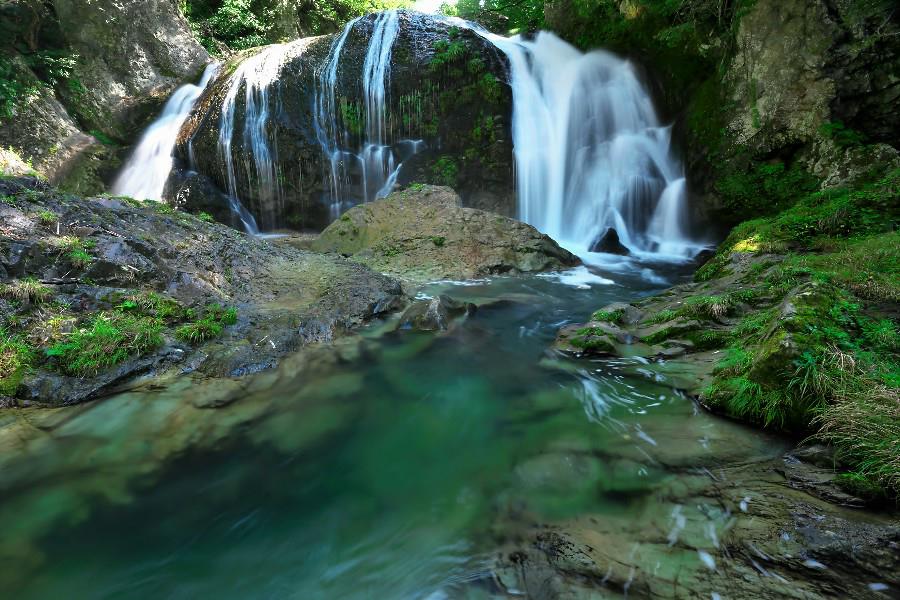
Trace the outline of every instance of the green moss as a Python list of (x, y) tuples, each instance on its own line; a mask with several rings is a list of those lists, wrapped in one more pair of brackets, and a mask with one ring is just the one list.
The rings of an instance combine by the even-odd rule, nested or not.
[(430, 238), (435, 247), (443, 247), (446, 241), (446, 238), (442, 236), (434, 236)]
[(625, 312), (622, 308), (617, 310), (609, 311), (599, 310), (593, 313), (591, 317), (592, 321), (608, 322), (613, 323), (619, 323), (624, 318)]
[(715, 188), (729, 214), (739, 219), (775, 213), (792, 205), (801, 194), (813, 192), (818, 186), (818, 181), (807, 172), (799, 167), (788, 167), (783, 163), (778, 161), (770, 163), (753, 163), (745, 170), (735, 170), (721, 177), (715, 184)]
[(210, 223), (214, 222), (214, 218), (209, 213), (205, 212), (201, 212), (197, 214), (197, 218), (201, 221), (206, 223)]
[(592, 352), (611, 353), (615, 353), (615, 347), (606, 332), (599, 328), (593, 327), (588, 327), (577, 330), (571, 341), (571, 345), (582, 350)]
[(711, 329), (707, 330), (687, 332), (684, 337), (693, 344), (695, 351), (703, 351), (723, 348), (732, 342), (732, 337), (728, 332)]
[(641, 341), (647, 344), (653, 345), (658, 344), (672, 337), (677, 333), (677, 329), (672, 327), (666, 327), (655, 332), (655, 333), (642, 337)]

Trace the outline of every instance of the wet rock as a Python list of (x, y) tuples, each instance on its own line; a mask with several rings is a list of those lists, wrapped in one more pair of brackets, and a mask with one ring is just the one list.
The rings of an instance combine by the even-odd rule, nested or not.
[(341, 254), (376, 270), (418, 282), (445, 279), (470, 279), (493, 274), (535, 272), (579, 264), (577, 258), (529, 225), (498, 215), (460, 206), (460, 197), (447, 187), (424, 186), (393, 193), (390, 197), (353, 208), (325, 230), (313, 244), (315, 250)]
[[(385, 138), (400, 167), (397, 183), (421, 182), (453, 186), (467, 205), (511, 216), (516, 212), (511, 126), (512, 100), (507, 80), (507, 58), (489, 42), (471, 31), (421, 13), (400, 10), (398, 36), (392, 47)], [(329, 157), (323, 151), (310, 112), (328, 55), (337, 33), (291, 43), (269, 97), (271, 114), (281, 115), (269, 122), (271, 150), (279, 180), (277, 194), (258, 188), (253, 170), (235, 169), (238, 195), (263, 228), (323, 229), (334, 219)], [(323, 125), (343, 132), (342, 150), (359, 154), (366, 143), (365, 100), (360, 80), (376, 16), (368, 15), (359, 20), (346, 37), (336, 74), (335, 93), (340, 102), (336, 123)], [(184, 128), (176, 154), (188, 164), (187, 141), (191, 140), (198, 169), (224, 191), (228, 186), (218, 147), (221, 105), (227, 91), (229, 68), (211, 84)], [(346, 205), (374, 199), (371, 181), (366, 180), (356, 158), (343, 157), (340, 176), (345, 190), (337, 201)], [(243, 139), (246, 107), (241, 93), (236, 104), (232, 149), (236, 164), (251, 158), (253, 149)], [(233, 65), (265, 49), (254, 49), (232, 59)], [(448, 57), (445, 48), (450, 42), (458, 52)], [(196, 210), (191, 196), (186, 207), (191, 213)]]
[(477, 309), (474, 304), (459, 302), (445, 295), (439, 295), (429, 300), (416, 302), (406, 309), (400, 319), (397, 329), (421, 331), (446, 331), (451, 327), (453, 320), (462, 316), (473, 314)]
[(613, 228), (608, 228), (606, 232), (599, 237), (590, 247), (590, 252), (596, 252), (620, 255), (630, 255), (630, 250), (622, 244), (619, 238), (617, 231)]

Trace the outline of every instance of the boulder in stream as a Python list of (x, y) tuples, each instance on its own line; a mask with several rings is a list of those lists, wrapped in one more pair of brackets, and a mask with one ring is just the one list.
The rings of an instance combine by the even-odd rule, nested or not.
[(460, 198), (451, 188), (416, 184), (385, 199), (354, 207), (326, 229), (312, 245), (316, 251), (341, 254), (381, 272), (394, 275), (411, 282), (452, 279), (457, 280), (476, 278), (496, 274), (537, 272), (579, 265), (579, 259), (531, 226), (513, 219), (476, 209), (462, 207)]

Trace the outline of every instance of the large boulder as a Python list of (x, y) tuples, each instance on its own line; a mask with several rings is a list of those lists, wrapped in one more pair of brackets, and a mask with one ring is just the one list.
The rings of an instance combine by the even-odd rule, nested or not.
[[(338, 130), (341, 149), (349, 151), (340, 158), (341, 210), (348, 208), (347, 199), (373, 198), (373, 181), (364, 179), (359, 161), (348, 153), (362, 154), (370, 138), (362, 70), (378, 13), (358, 19), (347, 34), (336, 70), (333, 94), (325, 91), (319, 76), (326, 70), (330, 51), (339, 34), (303, 39), (288, 44), (247, 51), (228, 63), (200, 101), (183, 129), (177, 153), (186, 163), (193, 156), (195, 169), (211, 178), (224, 192), (230, 190), (219, 144), (222, 109), (235, 69), (265, 52), (282, 55), (265, 99), (268, 114), (263, 151), (246, 132), (246, 85), (237, 90), (231, 141), (236, 193), (264, 230), (283, 227), (323, 229), (335, 216), (330, 157), (323, 149), (322, 138)], [(399, 30), (392, 48), (384, 100), (383, 142), (392, 149), (397, 163), (403, 162), (397, 180), (400, 185), (415, 181), (451, 186), (458, 190), (466, 204), (512, 216), (515, 212), (511, 129), (512, 95), (506, 82), (507, 61), (501, 52), (475, 32), (420, 13), (399, 10)], [(316, 98), (334, 102), (335, 121), (317, 124)], [(255, 161), (272, 156), (272, 172), (261, 177)]]
[(477, 209), (461, 207), (460, 197), (449, 188), (423, 185), (395, 193), (387, 198), (353, 208), (322, 232), (313, 245), (314, 250), (345, 255), (376, 270), (416, 282), (432, 280), (475, 278), (494, 274), (534, 272), (561, 268), (578, 264), (579, 259), (559, 246), (550, 238), (525, 223)]

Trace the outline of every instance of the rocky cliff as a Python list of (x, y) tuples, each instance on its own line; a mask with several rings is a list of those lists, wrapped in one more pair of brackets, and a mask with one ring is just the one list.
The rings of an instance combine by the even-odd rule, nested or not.
[[(280, 55), (277, 74), (266, 90), (264, 110), (254, 112), (254, 118), (265, 119), (264, 152), (248, 131), (246, 83), (238, 87), (231, 136), (231, 155), (235, 168), (235, 192), (264, 227), (323, 228), (333, 218), (329, 207), (335, 160), (345, 196), (362, 198), (367, 182), (360, 166), (370, 146), (372, 124), (365, 118), (372, 95), (366, 95), (363, 70), (377, 15), (370, 15), (359, 20), (348, 33), (336, 67), (333, 89), (324, 90), (323, 75), (338, 34), (299, 40), (288, 45), (244, 53), (230, 63), (202, 99), (183, 130), (179, 156), (187, 163), (189, 142), (199, 171), (208, 177), (220, 191), (228, 192), (229, 181), (220, 142), (223, 104), (236, 69), (262, 51)], [(506, 83), (506, 61), (495, 47), (471, 31), (422, 14), (400, 11), (399, 31), (392, 47), (384, 94), (383, 141), (402, 166), (398, 183), (414, 181), (453, 186), (468, 205), (511, 215), (515, 212), (512, 144), (510, 131), (511, 93)], [(209, 201), (209, 190), (196, 191), (197, 181), (188, 181), (188, 186), (176, 185), (173, 194), (226, 218), (228, 209), (219, 196)], [(260, 184), (259, 160), (270, 160), (277, 182), (275, 191)], [(338, 157), (323, 148), (322, 139), (335, 136), (342, 151)], [(334, 115), (318, 116), (317, 101), (334, 102)]]
[(119, 165), (124, 145), (134, 141), (171, 91), (182, 82), (195, 78), (210, 59), (205, 49), (194, 39), (174, 0), (122, 1), (59, 0), (54, 2), (14, 0), (0, 6), (5, 38), (0, 44), (0, 83), (4, 90), (4, 110), (0, 111), (0, 145), (11, 148), (52, 181), (76, 192), (101, 192)]

